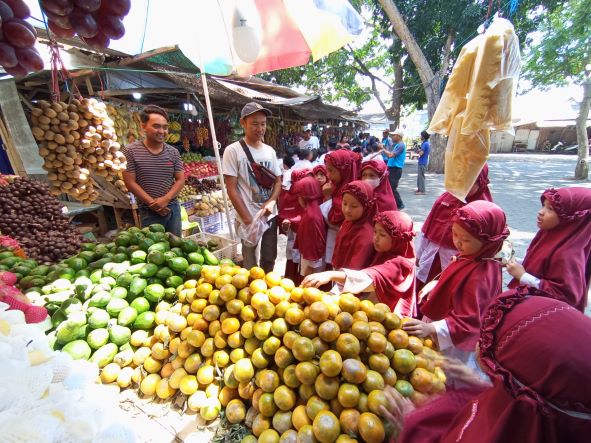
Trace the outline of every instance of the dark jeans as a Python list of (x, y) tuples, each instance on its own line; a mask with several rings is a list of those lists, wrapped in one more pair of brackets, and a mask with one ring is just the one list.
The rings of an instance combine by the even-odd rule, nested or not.
[(269, 227), (263, 234), (263, 235), (258, 246), (260, 249), (260, 260), (257, 260), (257, 246), (253, 247), (245, 246), (244, 241), (242, 243), (243, 267), (247, 269), (260, 265), (260, 267), (264, 269), (266, 273), (273, 271), (275, 262), (277, 255), (277, 240), (278, 236), (277, 229), (277, 217), (274, 217), (268, 221)]
[(399, 209), (404, 207), (404, 204), (397, 189), (400, 180), (402, 175), (402, 168), (396, 167), (388, 167), (389, 173), (389, 180), (397, 205)]
[(165, 228), (166, 232), (170, 232), (179, 237), (182, 235), (182, 226), (180, 206), (178, 202), (174, 203), (170, 203), (167, 207), (171, 210), (166, 216), (162, 216), (148, 208), (140, 208), (139, 212), (142, 225), (144, 227), (154, 224), (162, 224)]
[(419, 192), (425, 192), (425, 173), (427, 166), (423, 165), (418, 165), (417, 187), (417, 188)]

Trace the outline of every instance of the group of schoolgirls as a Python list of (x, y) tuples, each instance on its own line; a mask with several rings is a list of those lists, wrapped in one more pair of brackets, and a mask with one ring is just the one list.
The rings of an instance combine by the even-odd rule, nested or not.
[(487, 307), (501, 294), (503, 266), (514, 277), (509, 286), (515, 288), (525, 285), (584, 311), (591, 277), (591, 189), (576, 187), (546, 190), (542, 196), (542, 207), (537, 216), (539, 230), (531, 243), (523, 260), (510, 259), (508, 263), (500, 257), (509, 233), (504, 211), (493, 202), (488, 186), (488, 169), (485, 165), (464, 202), (446, 192), (437, 199), (420, 232), (415, 252), (413, 223), (410, 217), (397, 209), (387, 177), (388, 173), (383, 163), (370, 161), (362, 163), (359, 155), (346, 149), (327, 153), (324, 166), (294, 172), (289, 196), (297, 205), (291, 214), (280, 213), (293, 236), (293, 252), (287, 265), (286, 276), (299, 277), (301, 285), (332, 289), (337, 292), (350, 292), (386, 304), (398, 314), (413, 318), (404, 322), (403, 329), (409, 334), (433, 339), (443, 354), (457, 358), (476, 369), (475, 348), (479, 337), (482, 317)]

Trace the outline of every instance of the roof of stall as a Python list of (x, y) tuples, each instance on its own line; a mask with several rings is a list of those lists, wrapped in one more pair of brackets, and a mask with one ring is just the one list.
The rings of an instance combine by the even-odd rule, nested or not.
[[(148, 103), (157, 104), (175, 112), (183, 113), (182, 103), (198, 102), (203, 111), (204, 103), (204, 93), (199, 71), (177, 47), (167, 47), (132, 56), (108, 49), (96, 51), (77, 38), (58, 40), (62, 46), (61, 57), (65, 68), (69, 70), (78, 87), (82, 92), (115, 100), (125, 101), (138, 106)], [(256, 101), (271, 109), (276, 116), (306, 120), (357, 120), (355, 114), (340, 107), (323, 103), (320, 96), (302, 94), (292, 89), (255, 77), (220, 77), (208, 75), (208, 90), (214, 113), (225, 113), (239, 110), (247, 102)], [(41, 42), (37, 46), (46, 63), (46, 70), (28, 76), (17, 81), (24, 98), (34, 100), (48, 95), (48, 87), (51, 77), (49, 48), (43, 39), (46, 35), (44, 30), (39, 30)], [(142, 93), (141, 102), (133, 98), (133, 93)]]

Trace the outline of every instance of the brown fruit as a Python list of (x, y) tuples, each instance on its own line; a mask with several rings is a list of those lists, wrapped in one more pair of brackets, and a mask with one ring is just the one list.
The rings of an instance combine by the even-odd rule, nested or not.
[(245, 418), (246, 414), (246, 408), (244, 404), (241, 400), (237, 399), (232, 399), (234, 400), (230, 400), (226, 407), (225, 412), (226, 417), (230, 423), (234, 424), (242, 422)]
[(423, 343), (421, 339), (417, 337), (413, 336), (409, 337), (408, 349), (415, 354), (420, 354), (423, 350)]
[(397, 372), (403, 374), (408, 374), (413, 371), (416, 367), (416, 363), (414, 354), (410, 350), (406, 349), (397, 349), (392, 360), (392, 365)]
[(382, 415), (380, 410), (381, 406), (387, 407), (387, 401), (384, 392), (381, 390), (373, 390), (368, 395), (368, 407), (370, 411), (377, 415)]
[(360, 344), (358, 339), (353, 334), (345, 333), (340, 335), (336, 342), (336, 350), (340, 353), (343, 358), (353, 358), (358, 356), (360, 352)]
[(314, 395), (309, 398), (306, 404), (306, 412), (309, 419), (313, 421), (317, 414), (317, 413), (323, 410), (328, 411), (330, 410), (329, 404), (318, 396)]
[(344, 409), (341, 413), (339, 417), (339, 421), (341, 426), (341, 432), (348, 434), (358, 434), (358, 424), (360, 415), (361, 415), (359, 411), (355, 409)]
[(311, 320), (319, 324), (325, 321), (329, 318), (329, 311), (328, 306), (324, 303), (320, 301), (316, 301), (310, 305), (310, 307), (308, 315)]
[(339, 382), (338, 378), (334, 377), (328, 377), (324, 374), (320, 374), (316, 379), (314, 385), (316, 391), (318, 395), (322, 398), (326, 400), (330, 400), (337, 397), (339, 386)]
[(320, 324), (318, 328), (318, 336), (324, 341), (330, 343), (336, 341), (340, 335), (341, 332), (339, 326), (336, 322), (331, 320), (327, 320)]
[(312, 359), (315, 354), (315, 350), (313, 342), (308, 338), (304, 337), (300, 337), (295, 340), (293, 346), (292, 351), (295, 358), (300, 361), (307, 361)]
[(311, 362), (301, 362), (297, 364), (295, 370), (295, 374), (300, 383), (308, 385), (314, 384), (319, 372), (318, 367)]
[(316, 323), (310, 319), (309, 318), (302, 321), (299, 327), (299, 331), (302, 336), (305, 337), (312, 339), (318, 335), (318, 327)]
[(363, 384), (363, 388), (366, 393), (368, 393), (374, 390), (383, 390), (385, 386), (384, 380), (381, 374), (373, 370), (368, 370), (366, 378)]
[(371, 332), (368, 322), (356, 320), (358, 321), (354, 321), (351, 327), (351, 333), (360, 340), (366, 340), (369, 336)]
[(367, 345), (372, 352), (377, 353), (382, 353), (386, 350), (386, 346), (387, 340), (385, 336), (377, 332), (372, 332), (367, 340)]
[(388, 340), (393, 344), (396, 349), (400, 349), (407, 348), (409, 343), (409, 336), (404, 330), (400, 329), (395, 329), (390, 331), (388, 335)]
[(348, 313), (353, 314), (359, 310), (360, 302), (359, 298), (358, 298), (352, 294), (348, 293), (344, 293), (340, 295), (339, 302), (339, 306), (341, 310)]
[(386, 355), (377, 353), (379, 354), (374, 354), (370, 355), (369, 360), (368, 358), (369, 367), (374, 370), (383, 374), (390, 368), (390, 361)]
[(259, 372), (256, 378), (257, 384), (263, 391), (267, 393), (271, 393), (275, 391), (278, 387), (280, 383), (279, 375), (274, 371), (265, 369), (265, 370)]
[(356, 385), (347, 383), (343, 383), (339, 388), (337, 396), (339, 403), (345, 408), (356, 408), (358, 404), (360, 395), (359, 389)]
[(335, 321), (338, 325), (340, 329), (341, 332), (349, 332), (353, 323), (353, 319), (352, 315), (348, 312), (341, 312), (336, 316)]
[(274, 401), (278, 408), (283, 411), (289, 411), (293, 409), (296, 403), (296, 396), (293, 390), (284, 385), (277, 388), (273, 394)]
[(258, 404), (258, 408), (261, 414), (266, 417), (272, 417), (277, 411), (277, 406), (274, 401), (274, 395), (271, 393), (264, 393), (260, 396)]

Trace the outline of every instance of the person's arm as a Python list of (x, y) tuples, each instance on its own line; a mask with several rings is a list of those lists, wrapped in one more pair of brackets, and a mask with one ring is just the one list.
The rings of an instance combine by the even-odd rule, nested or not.
[(128, 190), (136, 196), (140, 200), (149, 206), (153, 205), (154, 199), (146, 192), (141, 187), (136, 180), (136, 174), (132, 172), (128, 171), (123, 171), (123, 180)]
[(403, 150), (403, 148), (401, 144), (399, 143), (395, 145), (393, 151), (384, 151), (384, 153), (387, 157), (391, 158), (396, 157), (401, 154), (401, 153)]
[(302, 287), (313, 287), (318, 288), (323, 285), (331, 281), (336, 283), (343, 284), (346, 279), (346, 273), (343, 271), (326, 271), (313, 274), (306, 276), (302, 282)]
[(282, 178), (279, 174), (276, 178), (271, 195), (267, 201), (263, 204), (264, 214), (267, 215), (272, 214), (274, 208), (276, 204), (280, 194), (282, 186)]
[(180, 171), (181, 172), (175, 172), (175, 182), (167, 194), (161, 197), (155, 199), (155, 204), (163, 207), (167, 207), (171, 200), (173, 200), (181, 191), (185, 183), (184, 172)]
[(239, 193), (238, 188), (238, 180), (236, 176), (224, 175), (224, 180), (228, 195), (241, 220), (242, 220), (244, 224), (248, 225), (252, 223), (252, 217), (248, 209), (242, 199)]

